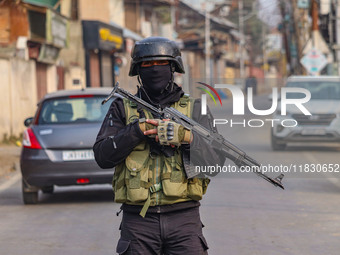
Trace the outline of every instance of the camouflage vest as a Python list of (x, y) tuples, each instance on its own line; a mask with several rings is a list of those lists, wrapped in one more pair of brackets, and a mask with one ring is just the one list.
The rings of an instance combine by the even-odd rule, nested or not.
[[(210, 180), (207, 178), (202, 179), (198, 178), (187, 179), (185, 175), (181, 149), (177, 149), (172, 157), (166, 157), (163, 155), (150, 155), (150, 147), (148, 143), (143, 141), (133, 149), (124, 161), (116, 166), (113, 181), (113, 188), (115, 195), (114, 201), (118, 203), (123, 203), (135, 205), (144, 205), (141, 214), (144, 217), (149, 206), (172, 204), (192, 200), (200, 201), (205, 193)], [(171, 106), (191, 118), (194, 100), (185, 95), (180, 100)], [(124, 98), (124, 103), (126, 118), (126, 125), (139, 118), (136, 105)], [(144, 110), (146, 118), (153, 119), (152, 115), (148, 112)]]

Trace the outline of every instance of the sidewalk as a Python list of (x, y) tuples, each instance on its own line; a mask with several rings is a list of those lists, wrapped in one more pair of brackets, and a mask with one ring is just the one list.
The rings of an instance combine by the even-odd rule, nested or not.
[(0, 144), (0, 182), (6, 181), (6, 179), (10, 179), (10, 178), (13, 174), (21, 172), (20, 171), (20, 166), (19, 161), (20, 163), (20, 157), (21, 147), (20, 147), (13, 145)]

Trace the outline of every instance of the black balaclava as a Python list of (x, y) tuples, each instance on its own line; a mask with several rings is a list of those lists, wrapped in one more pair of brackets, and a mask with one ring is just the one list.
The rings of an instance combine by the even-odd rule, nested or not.
[(142, 81), (143, 87), (149, 96), (156, 99), (167, 89), (172, 81), (172, 74), (170, 65), (152, 65), (154, 66), (146, 67), (140, 67), (139, 72), (140, 77)]
[(163, 108), (166, 106), (170, 106), (172, 103), (177, 102), (184, 93), (180, 87), (174, 83), (173, 78), (173, 68), (170, 62), (170, 65), (156, 65), (149, 67), (139, 67), (139, 75), (142, 81), (139, 80), (142, 86), (139, 91), (140, 94), (143, 99), (155, 106)]

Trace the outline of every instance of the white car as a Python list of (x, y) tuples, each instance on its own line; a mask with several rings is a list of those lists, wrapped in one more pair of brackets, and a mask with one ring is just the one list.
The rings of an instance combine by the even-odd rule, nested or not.
[[(287, 143), (296, 142), (315, 142), (319, 143), (328, 142), (340, 142), (340, 76), (292, 76), (287, 79), (286, 87), (304, 88), (310, 91), (311, 95), (310, 101), (303, 104), (306, 109), (312, 114), (310, 115), (306, 115), (294, 105), (287, 104), (287, 112), (285, 116), (281, 115), (280, 109), (277, 110), (273, 118), (281, 120), (286, 119), (292, 119), (296, 121), (297, 125), (293, 127), (286, 127), (279, 121), (275, 122), (271, 131), (271, 144), (273, 150), (285, 150)], [(287, 93), (287, 98), (300, 98), (304, 94), (299, 93)]]

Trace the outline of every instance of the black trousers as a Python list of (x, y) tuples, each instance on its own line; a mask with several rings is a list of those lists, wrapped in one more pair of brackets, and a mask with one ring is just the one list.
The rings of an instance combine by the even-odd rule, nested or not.
[(205, 239), (202, 233), (202, 226), (199, 213), (199, 207), (195, 207), (177, 211), (162, 213), (147, 213), (144, 219), (137, 213), (123, 211), (123, 216), (121, 224), (121, 236), (117, 246), (117, 253), (127, 255), (184, 255), (194, 255), (207, 254), (208, 247)]

